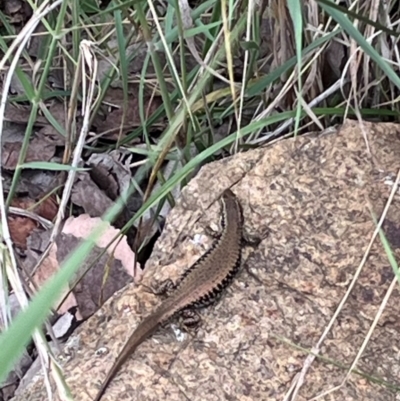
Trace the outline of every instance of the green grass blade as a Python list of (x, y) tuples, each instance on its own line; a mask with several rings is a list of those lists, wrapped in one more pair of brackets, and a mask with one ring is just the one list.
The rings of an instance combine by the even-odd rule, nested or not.
[[(287, 0), (287, 3), (291, 17), (294, 27), (295, 38), (296, 48), (297, 66), (298, 76), (298, 97), (302, 97), (302, 81), (301, 77), (302, 61), (302, 48), (303, 26), (303, 17), (301, 4), (300, 0)], [(298, 131), (300, 122), (301, 106), (301, 102), (297, 100), (297, 109), (295, 121), (295, 129), (294, 131), (296, 136)]]
[[(295, 66), (297, 61), (297, 57), (293, 57), (264, 77), (260, 79), (253, 82), (249, 81), (249, 86), (244, 95), (251, 97), (255, 96), (259, 94), (272, 83), (278, 79), (282, 74)], [(303, 57), (338, 35), (341, 31), (341, 29), (336, 29), (330, 33), (316, 40), (302, 51), (302, 55)]]
[(21, 165), (21, 169), (37, 169), (41, 170), (62, 171), (71, 171), (69, 170), (78, 171), (88, 171), (91, 169), (89, 168), (73, 167), (69, 165), (67, 165), (51, 162), (43, 162), (38, 161), (34, 162), (28, 162)]
[[(78, 246), (62, 265), (59, 271), (46, 282), (38, 293), (35, 295), (27, 308), (19, 313), (9, 328), (0, 334), (0, 382), (4, 380), (14, 363), (22, 353), (29, 341), (35, 328), (39, 327), (43, 324), (51, 309), (59, 299), (61, 293), (85, 259), (89, 254), (95, 243), (107, 226), (105, 222), (94, 229), (88, 239)], [(118, 201), (106, 214), (103, 219), (105, 221), (111, 221), (122, 209), (124, 204), (122, 196)]]
[(363, 36), (354, 26), (347, 16), (336, 9), (326, 4), (320, 3), (321, 7), (351, 36), (370, 57), (385, 73), (390, 80), (400, 89), (400, 79), (395, 71), (391, 67), (383, 58), (371, 45)]

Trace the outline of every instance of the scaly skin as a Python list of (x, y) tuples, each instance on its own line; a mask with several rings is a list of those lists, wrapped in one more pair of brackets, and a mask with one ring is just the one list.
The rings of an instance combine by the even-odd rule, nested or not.
[(141, 343), (154, 333), (159, 325), (167, 321), (176, 314), (186, 309), (208, 306), (218, 298), (222, 292), (232, 281), (240, 266), (241, 260), (241, 250), (242, 228), (243, 223), (241, 207), (235, 195), (228, 189), (222, 194), (222, 233), (205, 254), (183, 274), (174, 291), (153, 313), (143, 319), (124, 346), (111, 369), (107, 375), (94, 401), (99, 401), (112, 379), (126, 360), (136, 349)]

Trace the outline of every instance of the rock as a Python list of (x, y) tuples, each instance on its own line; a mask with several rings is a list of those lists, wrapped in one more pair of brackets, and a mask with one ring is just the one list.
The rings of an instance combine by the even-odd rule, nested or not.
[[(356, 366), (364, 374), (352, 373), (343, 386), (319, 400), (395, 400), (395, 388), (400, 388), (400, 355), (397, 344), (400, 333), (400, 307), (398, 285), (391, 286), (395, 276), (379, 237), (375, 239), (365, 263), (361, 265), (375, 228), (371, 210), (379, 219), (391, 192), (400, 166), (400, 129), (398, 125), (364, 123), (366, 138), (356, 122), (348, 121), (337, 133), (304, 136), (278, 142), (266, 148), (250, 151), (205, 166), (183, 191), (182, 196), (168, 217), (166, 226), (147, 265), (144, 277), (145, 284), (179, 276), (212, 242), (211, 238), (201, 236), (205, 241), (192, 242), (196, 234), (204, 234), (205, 226), (218, 222), (220, 204), (216, 201), (224, 189), (231, 186), (243, 205), (246, 233), (263, 238), (257, 248), (245, 247), (243, 270), (219, 303), (201, 312), (202, 324), (198, 332), (179, 341), (167, 325), (142, 344), (121, 370), (108, 389), (103, 400), (240, 400), (291, 400), (291, 390), (303, 366), (310, 365), (303, 378), (296, 400), (308, 400), (331, 390), (341, 384), (367, 336), (386, 294), (392, 291), (381, 316)], [(62, 366), (73, 394), (81, 401), (92, 400), (123, 344), (143, 316), (148, 314), (159, 300), (144, 288), (130, 284), (114, 296), (73, 335), (79, 339)], [(383, 226), (395, 257), (399, 257), (400, 233), (400, 196), (396, 192)], [(39, 380), (14, 400), (41, 401), (46, 399), (43, 381)], [(322, 358), (308, 359), (310, 351), (319, 344), (319, 353)], [(354, 285), (345, 302), (341, 304), (355, 277)]]

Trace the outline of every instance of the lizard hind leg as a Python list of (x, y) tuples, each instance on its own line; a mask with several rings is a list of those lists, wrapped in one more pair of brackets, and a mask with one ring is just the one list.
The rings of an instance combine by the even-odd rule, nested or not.
[(190, 308), (189, 308), (182, 310), (179, 314), (179, 324), (182, 330), (187, 332), (194, 331), (199, 327), (199, 322), (200, 324), (201, 319), (200, 315), (194, 310)]
[(204, 230), (206, 234), (207, 235), (214, 239), (219, 239), (221, 236), (221, 232), (213, 229), (211, 226), (206, 226)]
[(167, 279), (162, 282), (157, 284), (158, 285), (152, 285), (152, 290), (153, 294), (161, 296), (169, 296), (173, 293), (177, 286), (171, 279)]

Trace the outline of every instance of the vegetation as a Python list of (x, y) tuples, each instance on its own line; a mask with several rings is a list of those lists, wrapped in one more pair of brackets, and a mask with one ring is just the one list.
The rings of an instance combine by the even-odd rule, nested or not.
[[(397, 121), (400, 91), (398, 40), (399, 3), (395, 0), (380, 2), (377, 8), (368, 0), (356, 2), (342, 1), (338, 5), (329, 0), (246, 1), (208, 0), (188, 5), (184, 0), (161, 2), (133, 0), (105, 1), (93, 0), (28, 2), (30, 11), (21, 11), (21, 22), (16, 21), (4, 5), (0, 13), (1, 34), (0, 41), (2, 81), (2, 102), (0, 106), (0, 133), (4, 129), (6, 104), (30, 106), (24, 137), (9, 191), (0, 190), (3, 195), (0, 202), (3, 241), (1, 286), (6, 294), (10, 287), (24, 298), (6, 217), (21, 176), (26, 169), (55, 170), (65, 175), (64, 186), (58, 189), (60, 204), (54, 227), (55, 235), (68, 210), (72, 184), (80, 167), (79, 160), (91, 154), (126, 148), (138, 162), (131, 180), (136, 184), (121, 195), (113, 207), (103, 216), (105, 221), (112, 221), (121, 210), (128, 196), (139, 188), (143, 191), (143, 203), (121, 229), (122, 234), (175, 189), (184, 185), (203, 164), (224, 156), (311, 131), (320, 131), (340, 122), (347, 117), (380, 121)], [(93, 239), (100, 235), (101, 227), (72, 253), (60, 270), (25, 304), (25, 308), (0, 336), (0, 361), (0, 380), (4, 378), (33, 335), (37, 344), (43, 337), (40, 330), (62, 290), (93, 247)], [(37, 120), (43, 114), (63, 139), (62, 162), (27, 161), (27, 153)], [(115, 87), (121, 88), (122, 97), (116, 103), (123, 112), (111, 140), (96, 122), (97, 116), (107, 117), (106, 95)], [(62, 103), (68, 113), (63, 127), (50, 110), (52, 102)], [(193, 60), (187, 46), (188, 38), (194, 38), (199, 55), (207, 65), (206, 69)], [(170, 159), (176, 162), (174, 171), (165, 177), (163, 167)], [(29, 49), (29, 42), (35, 39), (37, 47), (33, 54)], [(21, 90), (11, 92), (16, 79)], [(59, 85), (53, 85), (55, 75), (62, 78)], [(215, 73), (222, 75), (225, 81), (216, 78)], [(97, 136), (89, 135), (95, 128)]]

